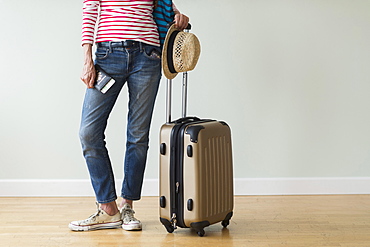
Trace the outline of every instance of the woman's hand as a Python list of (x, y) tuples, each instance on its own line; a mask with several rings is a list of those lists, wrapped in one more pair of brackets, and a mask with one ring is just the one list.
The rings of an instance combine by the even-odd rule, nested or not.
[(185, 15), (178, 12), (176, 12), (175, 17), (174, 19), (176, 28), (180, 29), (181, 30), (185, 29), (188, 25), (189, 21), (189, 17)]
[(84, 51), (84, 64), (82, 74), (80, 79), (85, 83), (88, 88), (94, 88), (95, 81), (96, 77), (96, 72), (94, 64), (92, 57), (92, 45), (90, 44), (85, 44), (83, 45)]

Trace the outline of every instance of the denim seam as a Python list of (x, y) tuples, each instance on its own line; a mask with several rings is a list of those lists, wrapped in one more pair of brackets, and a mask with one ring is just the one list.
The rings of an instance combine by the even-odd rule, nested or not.
[(110, 53), (111, 53), (109, 49), (110, 48), (105, 48), (105, 54), (101, 57), (98, 56), (98, 52), (96, 50), (95, 55), (97, 60), (103, 60), (107, 58), (108, 58), (109, 54)]
[[(116, 199), (110, 199), (104, 200), (98, 203), (107, 203), (113, 201), (117, 199), (117, 197), (115, 189), (115, 181), (113, 173), (113, 170), (111, 162), (109, 158), (108, 150), (106, 146), (106, 144), (104, 140), (105, 135), (104, 135), (108, 122), (109, 114), (107, 117), (107, 124), (99, 126), (103, 135), (99, 139), (99, 143), (100, 141), (102, 145), (100, 146), (104, 146), (106, 151), (107, 152), (103, 152), (103, 155), (105, 163), (108, 164), (107, 167), (107, 168), (109, 172), (109, 179), (111, 182), (111, 186), (109, 189), (109, 194), (113, 194), (115, 196), (111, 197)], [(112, 99), (110, 103), (111, 103), (115, 100)], [(104, 129), (104, 133), (103, 130), (103, 128)], [(104, 127), (105, 126), (105, 130)]]
[(117, 198), (117, 196), (113, 197), (111, 199), (100, 201), (98, 200), (97, 202), (101, 204), (105, 203), (109, 203), (115, 201)]
[(127, 55), (126, 61), (127, 59), (126, 66), (126, 74), (129, 75), (129, 71), (130, 61), (130, 53), (129, 52), (126, 48), (124, 49)]
[(121, 196), (123, 198), (127, 200), (129, 200), (136, 201), (141, 199), (141, 196), (137, 197), (133, 197), (127, 196), (126, 195), (122, 193)]

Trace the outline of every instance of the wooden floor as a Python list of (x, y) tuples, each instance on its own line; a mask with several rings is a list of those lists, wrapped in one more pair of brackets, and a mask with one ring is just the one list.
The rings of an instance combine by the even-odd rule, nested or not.
[(170, 235), (159, 222), (158, 209), (158, 197), (145, 197), (135, 204), (136, 216), (143, 222), (143, 231), (137, 232), (128, 232), (121, 229), (115, 229), (86, 232), (71, 232), (67, 226), (70, 221), (86, 218), (95, 211), (94, 198), (0, 198), (0, 247), (9, 246), (13, 247), (26, 246), (50, 247), (55, 246), (148, 246), (152, 247), (159, 246), (320, 246), (370, 246), (370, 195), (337, 195), (333, 196), (251, 196), (235, 197), (235, 208), (234, 215), (228, 228), (224, 229), (219, 223), (206, 228), (206, 236), (200, 237), (189, 229), (178, 229)]

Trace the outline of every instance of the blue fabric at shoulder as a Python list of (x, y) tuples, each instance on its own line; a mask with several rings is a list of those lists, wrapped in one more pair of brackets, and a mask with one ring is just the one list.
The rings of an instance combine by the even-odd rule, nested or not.
[(153, 15), (157, 25), (159, 33), (159, 35), (161, 46), (163, 45), (167, 31), (167, 24), (173, 21), (174, 19), (174, 13), (172, 5), (172, 0), (158, 0), (157, 6), (156, 7), (153, 12)]

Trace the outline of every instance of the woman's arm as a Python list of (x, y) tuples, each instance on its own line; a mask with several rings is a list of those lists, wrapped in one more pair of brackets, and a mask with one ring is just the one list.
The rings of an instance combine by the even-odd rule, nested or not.
[(84, 0), (83, 5), (83, 12), (82, 33), (82, 44), (88, 43), (92, 45), (94, 41), (94, 37), (95, 27), (98, 16), (99, 5), (100, 5), (99, 1), (93, 0)]
[(98, 17), (99, 1), (93, 0), (84, 0), (83, 5), (83, 12), (82, 35), (82, 44), (84, 52), (84, 60), (83, 69), (81, 77), (81, 80), (85, 83), (88, 88), (93, 88), (95, 83), (96, 73), (92, 56), (92, 46), (94, 42), (94, 35), (96, 22)]

